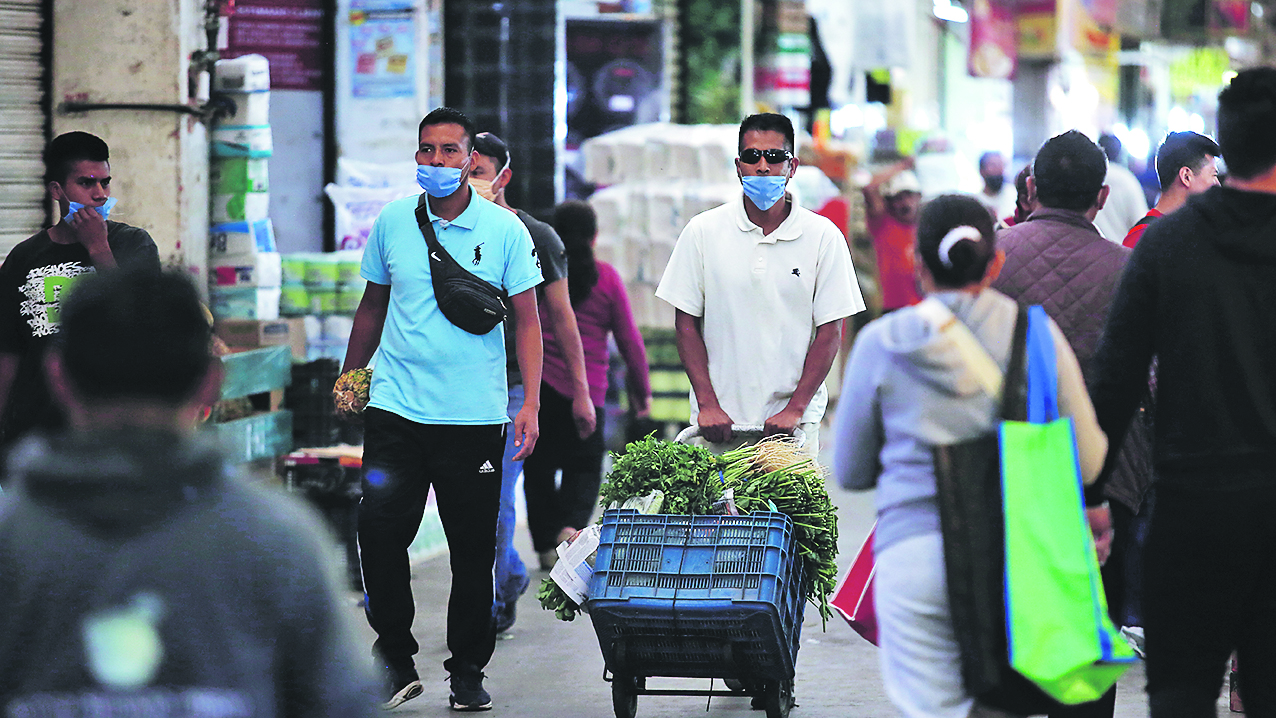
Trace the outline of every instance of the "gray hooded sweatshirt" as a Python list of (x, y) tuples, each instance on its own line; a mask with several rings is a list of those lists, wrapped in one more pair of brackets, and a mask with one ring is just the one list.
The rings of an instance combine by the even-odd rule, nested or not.
[[(878, 526), (874, 545), (877, 552), (903, 539), (940, 530), (932, 447), (973, 439), (996, 430), (1001, 398), (987, 395), (953, 340), (910, 306), (873, 321), (860, 332), (848, 362), (834, 426), (835, 474), (843, 488), (862, 490), (877, 487)], [(1060, 414), (1073, 417), (1083, 481), (1091, 484), (1100, 470), (1107, 445), (1086, 392), (1078, 363), (1060, 329), (1050, 320), (1058, 370)], [(1018, 304), (990, 288), (975, 295), (961, 290), (934, 294), (972, 333), (1004, 373), (1008, 365)]]

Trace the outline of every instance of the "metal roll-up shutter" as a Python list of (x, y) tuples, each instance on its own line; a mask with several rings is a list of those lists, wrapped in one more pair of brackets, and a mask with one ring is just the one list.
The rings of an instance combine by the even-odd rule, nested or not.
[(0, 257), (6, 256), (14, 245), (38, 231), (45, 223), (47, 211), (44, 202), (42, 151), (47, 139), (47, 114), (44, 34), (45, 8), (43, 0), (0, 0)]

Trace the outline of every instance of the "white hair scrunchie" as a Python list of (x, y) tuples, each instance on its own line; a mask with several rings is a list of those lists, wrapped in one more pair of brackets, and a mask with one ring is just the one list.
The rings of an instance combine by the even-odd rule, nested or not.
[(982, 234), (977, 228), (967, 225), (962, 225), (952, 229), (942, 238), (937, 251), (940, 262), (946, 267), (951, 269), (953, 266), (949, 254), (952, 248), (959, 242), (963, 240), (982, 241)]

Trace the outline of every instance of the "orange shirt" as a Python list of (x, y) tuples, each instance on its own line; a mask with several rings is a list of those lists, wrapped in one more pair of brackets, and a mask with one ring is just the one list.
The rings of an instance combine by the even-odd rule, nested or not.
[(868, 230), (872, 238), (877, 260), (878, 275), (881, 287), (883, 309), (888, 310), (915, 304), (921, 300), (915, 280), (914, 266), (916, 226), (902, 223), (890, 215), (884, 213), (878, 216), (869, 218), (867, 222)]

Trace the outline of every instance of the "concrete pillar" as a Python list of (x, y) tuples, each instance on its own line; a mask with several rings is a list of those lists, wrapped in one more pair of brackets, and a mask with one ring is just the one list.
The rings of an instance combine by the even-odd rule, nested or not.
[(105, 103), (188, 104), (188, 62), (192, 52), (204, 48), (203, 19), (205, 5), (197, 0), (53, 0), (52, 90), (54, 135), (73, 130), (89, 131), (103, 138), (111, 148), (112, 193), (120, 201), (112, 217), (146, 229), (154, 239), (165, 266), (184, 267), (196, 273), (201, 288), (207, 262), (208, 201), (208, 130), (197, 117), (168, 110), (99, 110), (69, 114), (59, 109), (61, 102)]
[(1032, 159), (1043, 143), (1051, 136), (1049, 119), (1048, 82), (1051, 62), (1036, 60), (1020, 60), (1013, 84), (1013, 119), (1014, 157)]

